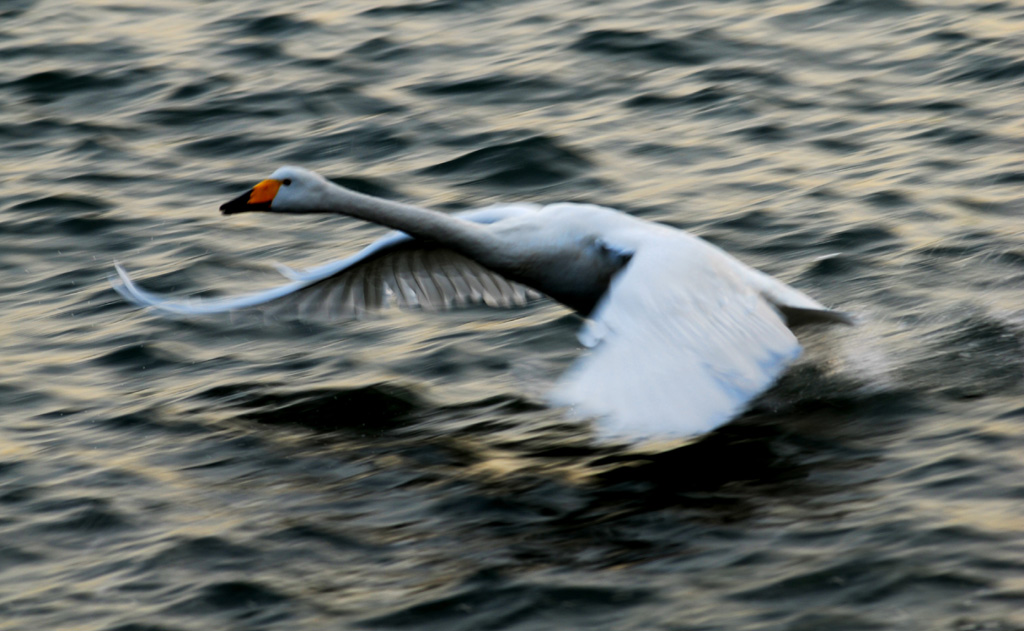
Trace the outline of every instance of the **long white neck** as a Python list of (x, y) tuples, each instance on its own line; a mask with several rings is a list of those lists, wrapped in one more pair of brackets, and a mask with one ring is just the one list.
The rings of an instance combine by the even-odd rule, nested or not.
[(322, 198), (310, 212), (339, 213), (361, 219), (404, 232), (415, 238), (445, 246), (493, 269), (499, 269), (507, 265), (505, 244), (502, 239), (484, 226), (433, 210), (374, 197), (347, 189), (325, 180), (322, 190)]

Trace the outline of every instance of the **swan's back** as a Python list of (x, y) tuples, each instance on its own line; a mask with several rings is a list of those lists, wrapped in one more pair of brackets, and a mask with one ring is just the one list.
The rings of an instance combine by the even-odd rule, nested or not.
[(558, 203), (544, 206), (536, 214), (519, 216), (497, 223), (492, 227), (514, 255), (510, 267), (498, 271), (537, 290), (585, 315), (589, 314), (599, 299), (605, 294), (613, 276), (627, 264), (643, 232), (656, 226), (615, 210), (591, 204)]

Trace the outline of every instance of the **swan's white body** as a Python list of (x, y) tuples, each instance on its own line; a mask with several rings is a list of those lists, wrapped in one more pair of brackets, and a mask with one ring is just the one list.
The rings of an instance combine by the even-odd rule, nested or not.
[(337, 186), (316, 174), (296, 167), (283, 167), (247, 194), (221, 207), (225, 214), (253, 210), (280, 212), (334, 212), (362, 218), (397, 229), (350, 258), (302, 272), (282, 270), (292, 281), (272, 290), (236, 298), (176, 302), (140, 289), (119, 265), (115, 288), (130, 301), (170, 314), (197, 315), (251, 308), (297, 307), (301, 314), (355, 314), (388, 302), (438, 309), (473, 301), (501, 307), (524, 303), (537, 290), (589, 317), (579, 336), (592, 353), (578, 361), (555, 388), (550, 399), (581, 418), (596, 418), (601, 435), (637, 439), (690, 436), (708, 432), (733, 418), (757, 395), (770, 386), (801, 349), (786, 320), (848, 321), (797, 290), (746, 265), (711, 244), (689, 233), (599, 206), (567, 203), (542, 206), (527, 204), (495, 206), (454, 216), (366, 196)]

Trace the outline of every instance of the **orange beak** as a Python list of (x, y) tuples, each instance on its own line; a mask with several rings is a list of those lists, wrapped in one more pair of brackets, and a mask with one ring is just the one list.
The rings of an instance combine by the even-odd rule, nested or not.
[(262, 181), (246, 193), (224, 204), (220, 208), (221, 212), (226, 215), (256, 211), (270, 211), (272, 202), (281, 186), (281, 180), (268, 179)]

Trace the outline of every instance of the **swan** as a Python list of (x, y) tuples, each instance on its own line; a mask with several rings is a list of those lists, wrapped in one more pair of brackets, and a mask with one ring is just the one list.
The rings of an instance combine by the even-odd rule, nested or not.
[(499, 205), (453, 215), (354, 192), (300, 167), (286, 166), (219, 208), (224, 215), (258, 211), (282, 213), (339, 213), (385, 226), (395, 230), (353, 256), (305, 271), (280, 268), (289, 282), (273, 289), (239, 297), (176, 301), (140, 288), (119, 263), (113, 287), (130, 302), (167, 314), (190, 316), (255, 308), (297, 310), (303, 317), (356, 315), (392, 302), (432, 310), (478, 302), (497, 307), (519, 306), (543, 294), (573, 309), (586, 319), (577, 337), (588, 350), (560, 379), (548, 397), (552, 404), (566, 408), (572, 417), (594, 420), (600, 436), (636, 441), (697, 436), (713, 430), (740, 414), (752, 399), (770, 387), (802, 350), (790, 327), (810, 322), (853, 323), (847, 315), (830, 309), (796, 289), (745, 264), (714, 245), (688, 232), (597, 205), (573, 203)]

